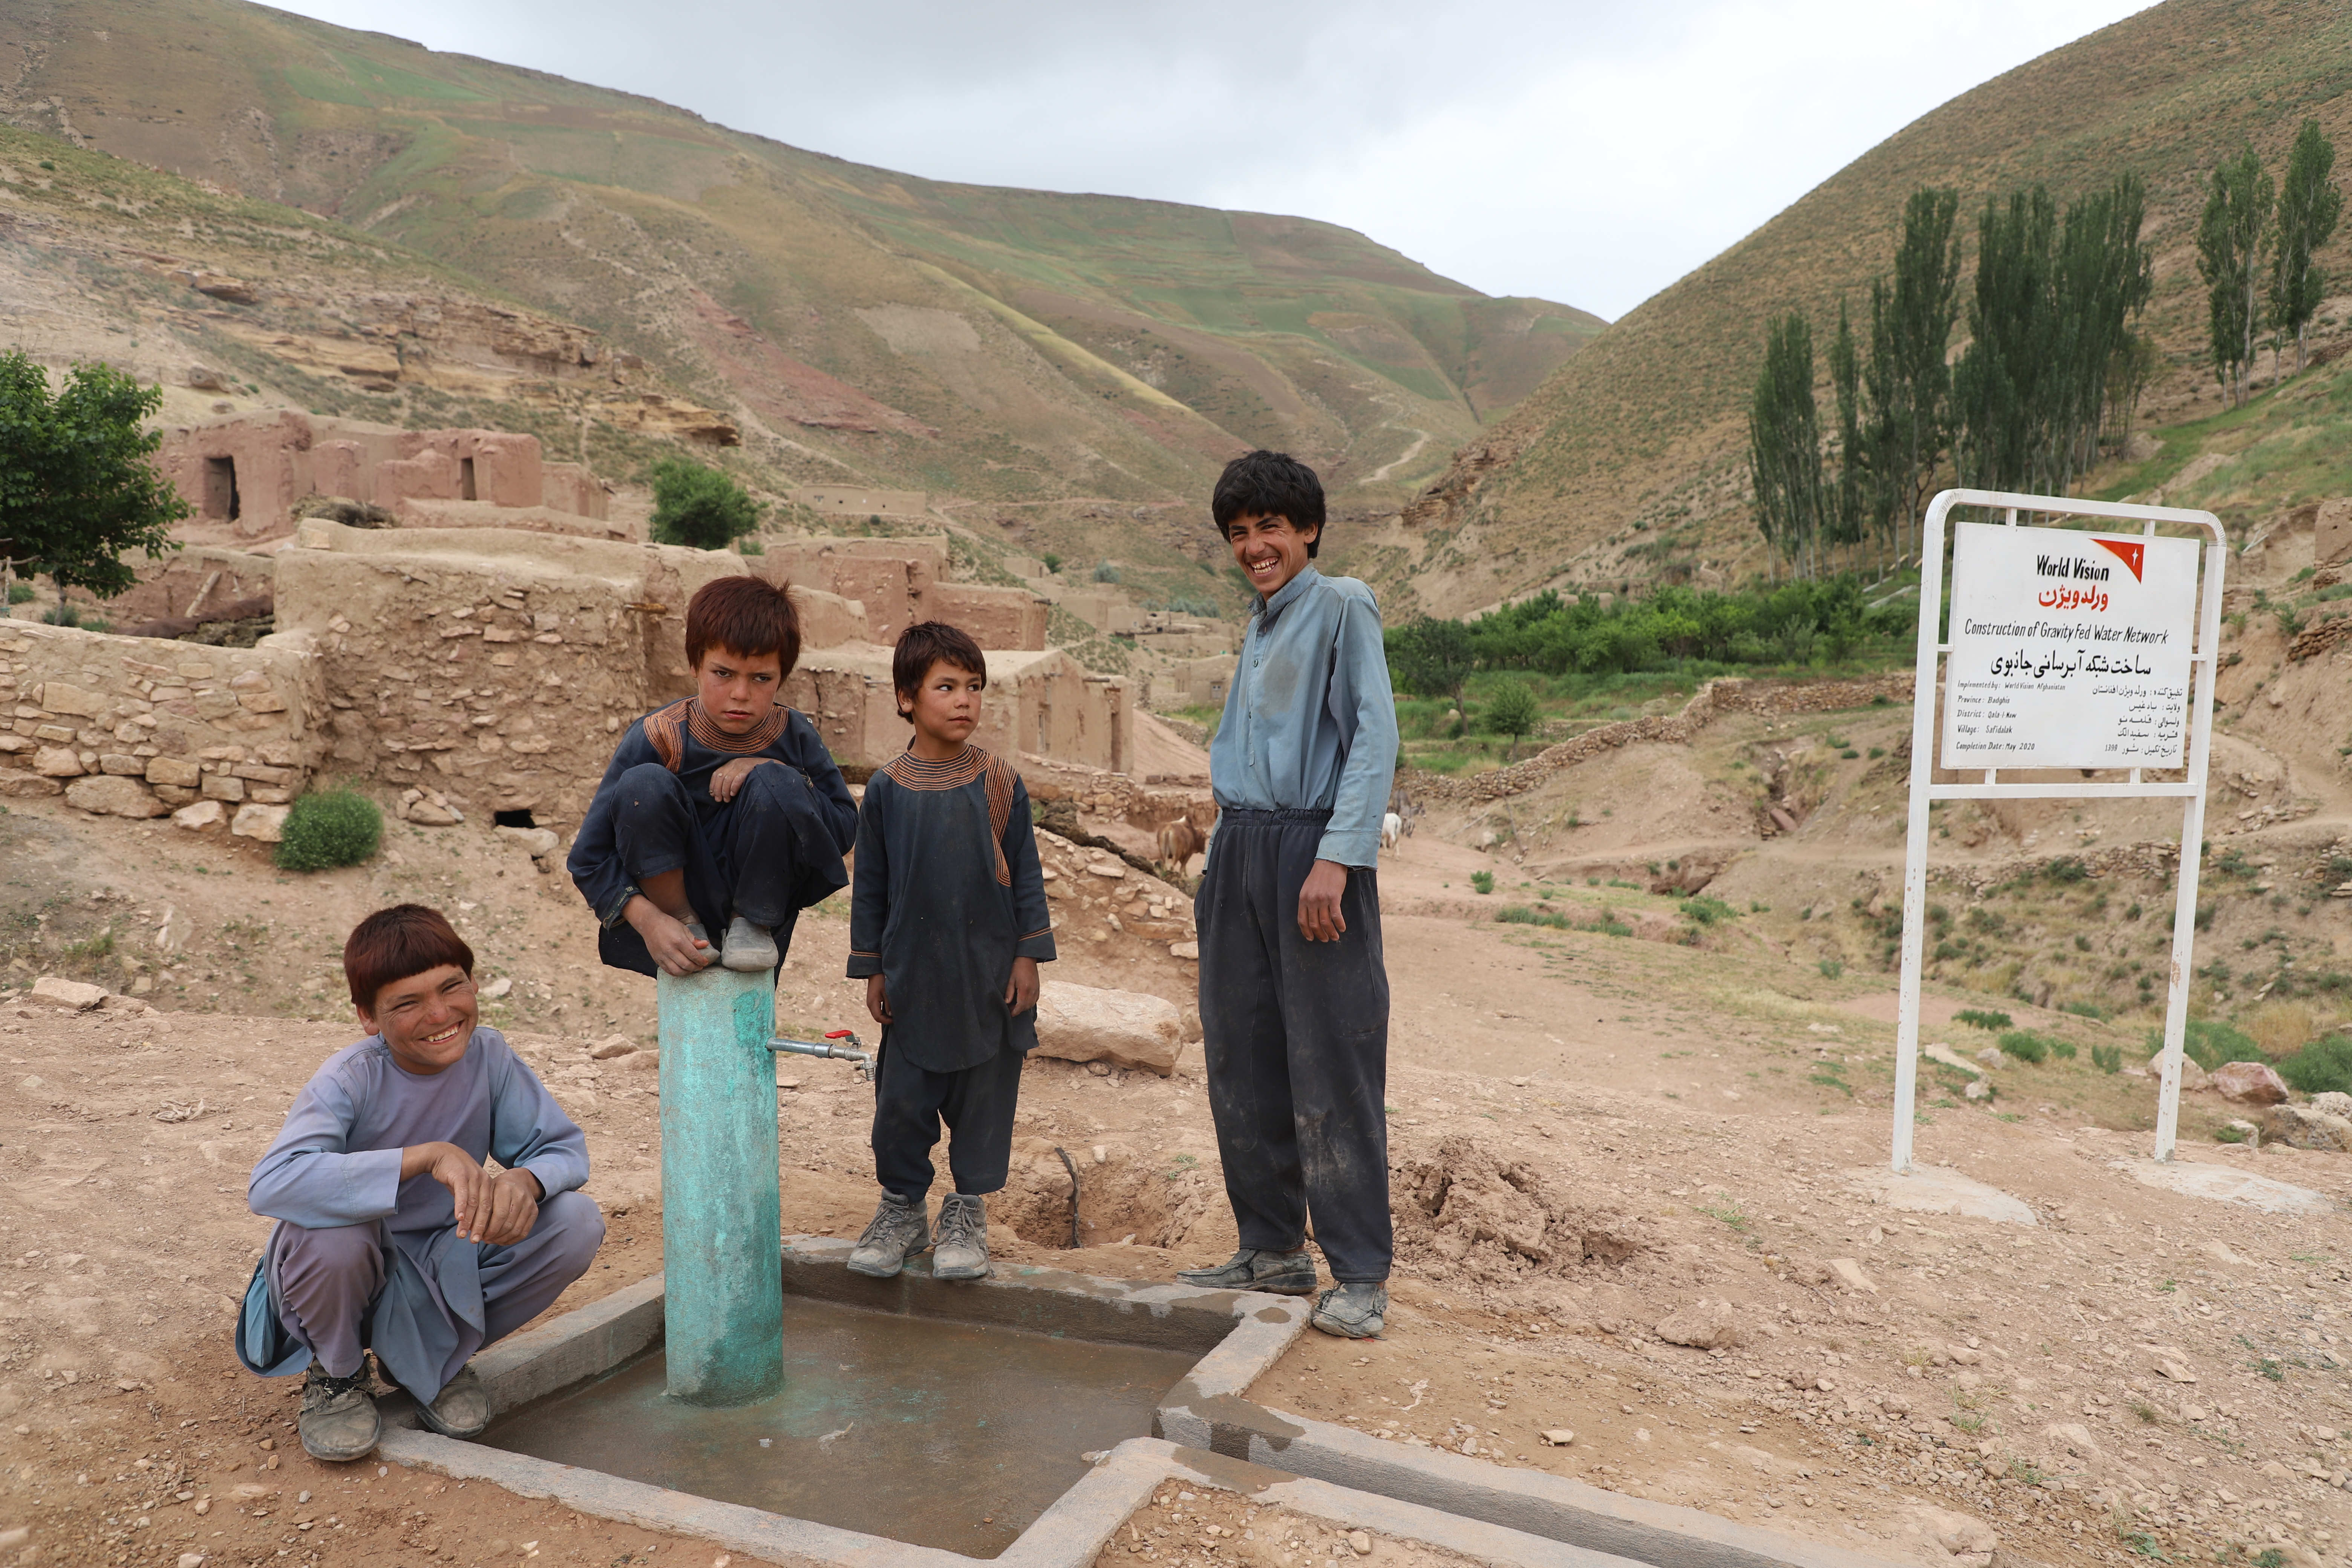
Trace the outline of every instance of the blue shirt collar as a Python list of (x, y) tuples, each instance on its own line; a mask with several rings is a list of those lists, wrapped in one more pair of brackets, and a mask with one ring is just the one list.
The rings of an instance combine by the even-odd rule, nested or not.
[(1269, 598), (1261, 595), (1253, 607), (1253, 614), (1261, 617), (1265, 625), (1270, 626), (1290, 605), (1296, 602), (1313, 583), (1320, 580), (1317, 567), (1311, 561), (1298, 574)]

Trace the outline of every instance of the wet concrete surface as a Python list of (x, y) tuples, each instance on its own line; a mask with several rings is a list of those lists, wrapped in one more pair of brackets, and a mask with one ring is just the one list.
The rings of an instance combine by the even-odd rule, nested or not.
[(997, 1326), (843, 1308), (787, 1294), (784, 1300), (784, 1391), (771, 1399), (724, 1410), (685, 1405), (667, 1398), (664, 1354), (654, 1349), (598, 1379), (561, 1391), (502, 1416), (478, 1440), (493, 1447), (713, 1499), (981, 1558), (995, 1557), (1088, 1469), (1081, 1455), (1150, 1433), (1154, 1408), (1195, 1363), (1192, 1353), (1033, 1333)]

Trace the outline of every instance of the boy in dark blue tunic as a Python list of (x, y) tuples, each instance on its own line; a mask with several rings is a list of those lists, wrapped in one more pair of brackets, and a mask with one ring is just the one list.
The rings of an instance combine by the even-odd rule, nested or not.
[(979, 1279), (989, 1273), (984, 1196), (1005, 1185), (1022, 1061), (1036, 1043), (1037, 963), (1056, 957), (1025, 786), (1013, 767), (968, 742), (979, 721), (986, 666), (974, 639), (950, 625), (925, 621), (899, 637), (892, 663), (898, 705), (915, 728), (908, 749), (870, 778), (858, 816), (848, 975), (866, 978), (868, 1011), (883, 1027), (872, 1142), (883, 1196), (847, 1267), (879, 1279), (898, 1274), (906, 1257), (932, 1245), (926, 1198), (935, 1173), (930, 1155), (943, 1121), (952, 1134), (948, 1160), (955, 1191), (941, 1204), (932, 1274), (940, 1279)]
[[(599, 949), (604, 963), (645, 973), (690, 974), (716, 960), (730, 969), (754, 973), (777, 968), (800, 910), (821, 900), (848, 881), (843, 858), (855, 834), (856, 806), (835, 762), (806, 718), (778, 701), (782, 681), (796, 661), (801, 636), (786, 588), (742, 575), (708, 583), (688, 601), (685, 643), (698, 693), (649, 713), (631, 726), (618, 745), (568, 858), (568, 870), (602, 924)], [(723, 948), (712, 949), (711, 931), (725, 931)]]

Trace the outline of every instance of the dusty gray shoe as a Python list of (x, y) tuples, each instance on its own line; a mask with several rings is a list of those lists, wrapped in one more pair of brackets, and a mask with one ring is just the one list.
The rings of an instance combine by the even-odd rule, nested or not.
[(425, 1426), (438, 1434), (456, 1438), (469, 1438), (478, 1434), (488, 1426), (490, 1413), (486, 1391), (469, 1363), (457, 1373), (429, 1405), (418, 1402), (418, 1415)]
[(1378, 1336), (1383, 1330), (1388, 1297), (1384, 1285), (1378, 1282), (1342, 1283), (1321, 1295), (1310, 1320), (1313, 1327), (1339, 1338), (1361, 1339)]
[(345, 1462), (363, 1458), (376, 1447), (380, 1433), (380, 1419), (365, 1360), (355, 1373), (341, 1378), (327, 1375), (322, 1365), (314, 1360), (308, 1371), (297, 1423), (301, 1446), (311, 1458), (327, 1462)]
[(755, 925), (739, 916), (732, 920), (726, 932), (720, 962), (728, 969), (738, 972), (757, 973), (774, 969), (780, 962), (779, 952), (769, 929)]
[(927, 1250), (932, 1243), (925, 1202), (907, 1202), (886, 1193), (846, 1263), (849, 1270), (878, 1279), (893, 1278), (899, 1272), (907, 1257)]
[(1211, 1268), (1181, 1271), (1176, 1277), (1184, 1283), (1208, 1289), (1250, 1290), (1289, 1295), (1312, 1294), (1317, 1285), (1316, 1265), (1312, 1255), (1304, 1248), (1285, 1252), (1243, 1247), (1225, 1264)]
[(940, 1215), (931, 1275), (938, 1279), (972, 1279), (987, 1277), (991, 1272), (987, 1250), (987, 1226), (984, 1197), (952, 1194), (944, 1200)]

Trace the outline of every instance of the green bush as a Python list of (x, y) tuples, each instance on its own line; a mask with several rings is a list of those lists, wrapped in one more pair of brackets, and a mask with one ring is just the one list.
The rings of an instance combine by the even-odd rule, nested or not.
[(761, 508), (738, 482), (722, 471), (679, 457), (665, 457), (653, 464), (650, 477), (656, 504), (649, 525), (654, 542), (709, 550), (724, 549), (732, 540), (756, 531)]
[(2051, 1053), (2048, 1037), (2030, 1030), (2012, 1030), (2000, 1035), (1997, 1044), (2002, 1054), (2030, 1064), (2040, 1064), (2047, 1060)]
[(6, 602), (12, 606), (32, 601), (36, 596), (36, 591), (32, 584), (21, 582), (14, 582), (9, 584)]
[(1491, 894), (1495, 886), (1495, 877), (1493, 872), (1486, 870), (1472, 872), (1470, 879), (1475, 890), (1480, 894)]
[(2104, 1074), (2113, 1075), (2118, 1073), (2121, 1068), (2121, 1047), (2093, 1045), (2091, 1051), (2092, 1059), (2095, 1068)]
[(40, 618), (44, 624), (59, 626), (79, 627), (83, 624), (79, 606), (67, 602), (61, 602), (43, 612)]
[(2352, 1039), (2342, 1036), (2331, 1036), (2307, 1045), (2280, 1063), (2277, 1069), (2284, 1079), (2297, 1091), (2311, 1095), (2332, 1090), (2352, 1093)]
[[(2254, 1040), (2223, 1020), (2191, 1020), (2185, 1025), (2184, 1054), (2209, 1071), (2232, 1060), (2263, 1061), (2265, 1057)], [(2147, 1048), (2151, 1054), (2162, 1048), (2164, 1043), (2161, 1028), (2152, 1026), (2147, 1033)]]
[(1683, 900), (1680, 906), (1681, 912), (1699, 925), (1709, 925), (1736, 918), (1738, 911), (1728, 903), (1714, 897), (1700, 895)]
[(1120, 581), (1120, 574), (1118, 568), (1106, 560), (1098, 563), (1092, 574), (1095, 582), (1098, 584), (1116, 584)]
[(291, 805), (274, 858), (278, 869), (307, 871), (355, 865), (376, 854), (383, 836), (383, 816), (374, 802), (347, 789), (302, 795)]
[(1963, 1009), (1954, 1015), (1957, 1022), (1988, 1031), (2006, 1029), (2013, 1026), (2013, 1018), (2005, 1012), (1976, 1009)]
[(1064, 557), (1055, 553), (1048, 552), (1041, 557), (1048, 574), (1058, 574)]

